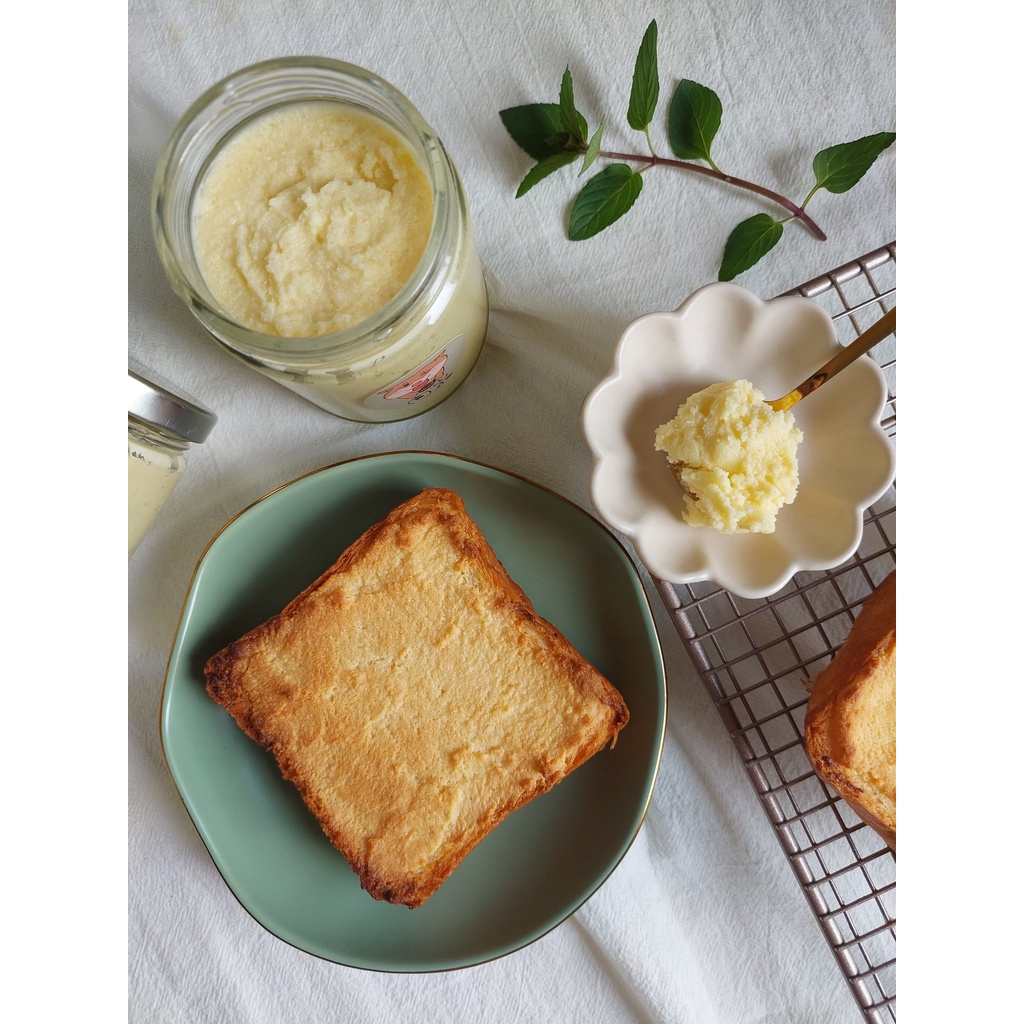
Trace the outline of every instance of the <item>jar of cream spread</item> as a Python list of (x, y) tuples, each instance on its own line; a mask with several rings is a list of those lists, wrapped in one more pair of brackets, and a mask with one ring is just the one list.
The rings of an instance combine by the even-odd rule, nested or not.
[(240, 70), (211, 88), (182, 116), (158, 164), (153, 187), (153, 227), (158, 251), (172, 286), (214, 338), (238, 358), (336, 416), (363, 422), (398, 421), (428, 410), (449, 396), (468, 376), (482, 348), (488, 319), (486, 288), (472, 237), (467, 199), (453, 163), (422, 117), (396, 89), (366, 70), (325, 58), (298, 57), (268, 61)]
[(216, 416), (193, 400), (152, 381), (129, 368), (128, 375), (128, 555), (129, 561), (186, 469), (186, 453), (192, 444), (205, 441), (216, 422)]

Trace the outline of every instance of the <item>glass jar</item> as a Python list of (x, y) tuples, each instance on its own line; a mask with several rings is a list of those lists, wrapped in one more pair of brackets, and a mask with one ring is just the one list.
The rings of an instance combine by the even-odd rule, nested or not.
[(216, 422), (216, 416), (193, 400), (176, 393), (162, 384), (157, 384), (129, 368), (128, 375), (128, 555), (129, 561), (186, 469), (186, 454), (191, 444), (205, 441)]
[[(468, 204), (458, 173), (438, 139), (404, 96), (383, 80), (361, 68), (326, 58), (298, 57), (263, 62), (238, 71), (208, 90), (181, 118), (160, 159), (154, 179), (152, 217), (157, 248), (171, 285), (211, 335), (232, 354), (330, 413), (358, 422), (382, 422), (404, 419), (430, 409), (450, 395), (467, 378), (483, 346), (488, 316), (486, 288), (471, 232)], [(433, 216), (426, 248), (410, 278), (382, 308), (355, 326), (318, 337), (283, 337), (247, 328), (227, 313), (204, 281), (194, 243), (194, 216), (205, 173), (224, 146), (258, 118), (287, 104), (334, 101), (383, 122), (406, 146), (425, 173), (434, 197)]]

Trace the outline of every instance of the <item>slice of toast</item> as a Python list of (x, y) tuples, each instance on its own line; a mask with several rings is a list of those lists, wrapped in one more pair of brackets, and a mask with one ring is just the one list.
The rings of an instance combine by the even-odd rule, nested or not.
[(372, 897), (417, 908), (433, 893), (471, 850), (509, 814), (551, 788), (616, 737), (630, 717), (622, 696), (551, 624), (538, 616), (529, 598), (510, 577), (453, 491), (429, 488), (396, 508), (344, 551), (334, 565), (275, 616), (212, 657), (206, 665), (207, 690), (250, 737), (270, 751)]
[(836, 790), (862, 819), (877, 831), (893, 850), (896, 846), (896, 575), (894, 570), (864, 603), (847, 638), (832, 661), (815, 680), (808, 701), (805, 719), (805, 738), (809, 757), (818, 774)]

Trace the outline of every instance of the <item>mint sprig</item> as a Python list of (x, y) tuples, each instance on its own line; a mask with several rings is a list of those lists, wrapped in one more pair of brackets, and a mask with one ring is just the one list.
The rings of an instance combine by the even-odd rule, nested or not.
[(726, 241), (718, 275), (719, 281), (731, 280), (752, 267), (779, 243), (786, 225), (796, 220), (821, 241), (827, 236), (807, 212), (808, 203), (819, 190), (841, 195), (857, 185), (881, 154), (895, 142), (895, 132), (883, 132), (821, 150), (812, 159), (813, 185), (800, 205), (771, 189), (720, 170), (712, 156), (712, 146), (722, 126), (722, 101), (712, 89), (689, 79), (680, 80), (669, 101), (666, 128), (672, 158), (657, 155), (650, 134), (660, 100), (656, 20), (650, 21), (635, 60), (626, 120), (631, 129), (645, 134), (649, 154), (604, 151), (601, 145), (606, 121), (603, 117), (591, 138), (587, 119), (577, 110), (570, 68), (563, 72), (558, 103), (534, 103), (503, 109), (499, 115), (512, 140), (536, 161), (521, 182), (515, 196), (521, 197), (560, 168), (581, 160), (580, 177), (600, 159), (612, 161), (584, 183), (571, 205), (566, 232), (570, 240), (588, 239), (616, 222), (632, 208), (642, 192), (644, 174), (656, 166), (672, 167), (713, 178), (762, 197), (785, 211), (779, 219), (760, 212), (738, 224)]

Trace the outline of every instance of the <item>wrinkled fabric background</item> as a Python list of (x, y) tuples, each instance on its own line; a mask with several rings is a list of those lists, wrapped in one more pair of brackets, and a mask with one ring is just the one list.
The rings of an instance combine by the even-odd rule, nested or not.
[[(720, 167), (802, 200), (813, 183), (810, 161), (820, 148), (895, 128), (895, 3), (887, 0), (811, 5), (792, 0), (619, 4), (608, 0), (507, 4), (486, 0), (349, 0), (314, 2), (132, 0), (129, 4), (129, 353), (214, 408), (220, 421), (129, 567), (129, 1017), (136, 1024), (382, 1022), (852, 1024), (863, 1019), (663, 606), (644, 572), (664, 648), (669, 693), (667, 737), (658, 783), (640, 836), (608, 882), (575, 915), (538, 942), (496, 962), (448, 974), (413, 976), (367, 973), (320, 961), (269, 935), (236, 901), (214, 867), (179, 798), (160, 751), (159, 712), (164, 671), (192, 571), (207, 542), (226, 520), (269, 491), (309, 471), (355, 456), (408, 448), (458, 454), (526, 476), (588, 509), (589, 460), (578, 420), (582, 400), (607, 371), (616, 338), (635, 315), (678, 306), (694, 289), (715, 279), (724, 241), (737, 222), (767, 208), (754, 196), (660, 168), (648, 176), (638, 205), (614, 227), (586, 243), (568, 243), (563, 230), (576, 172), (564, 170), (518, 201), (513, 196), (531, 162), (504, 133), (497, 111), (524, 102), (555, 101), (565, 65), (572, 69), (577, 103), (593, 127), (606, 116), (605, 148), (643, 150), (643, 138), (628, 128), (625, 115), (635, 54), (650, 18), (658, 18), (662, 105), (652, 136), (665, 155), (664, 109), (679, 78), (691, 78), (716, 90), (725, 110), (713, 152)], [(217, 350), (170, 289), (156, 256), (149, 227), (149, 189), (158, 154), (180, 113), (210, 84), (247, 63), (288, 54), (322, 54), (368, 67), (405, 92), (442, 139), (464, 178), (492, 305), (488, 342), (470, 381), (438, 409), (403, 424), (366, 426), (335, 419)], [(895, 239), (895, 146), (849, 194), (818, 194), (809, 209), (830, 236), (824, 244), (791, 226), (777, 249), (737, 282), (767, 298)]]

